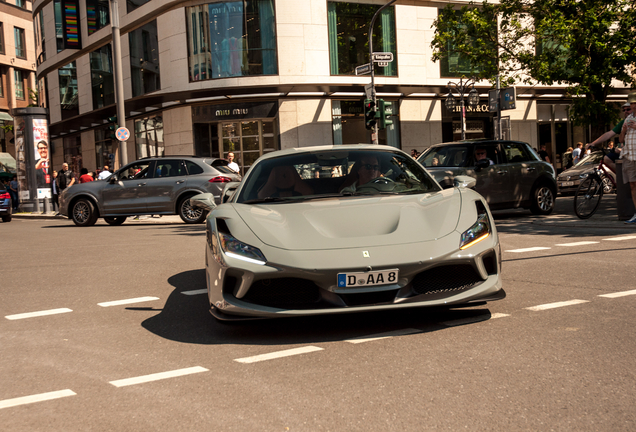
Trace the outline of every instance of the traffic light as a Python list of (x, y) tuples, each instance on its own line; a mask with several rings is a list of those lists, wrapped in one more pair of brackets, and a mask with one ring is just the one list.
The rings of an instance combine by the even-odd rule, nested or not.
[(377, 120), (377, 110), (376, 105), (374, 101), (370, 99), (365, 99), (364, 104), (365, 125), (366, 129), (373, 129), (376, 124)]
[(384, 130), (388, 126), (392, 125), (393, 121), (389, 118), (392, 114), (392, 106), (390, 102), (386, 102), (382, 99), (378, 99), (379, 111), (379, 129)]
[(109, 138), (111, 139), (116, 139), (115, 132), (118, 128), (117, 116), (113, 116), (107, 118), (109, 122), (110, 123), (108, 127), (109, 133)]

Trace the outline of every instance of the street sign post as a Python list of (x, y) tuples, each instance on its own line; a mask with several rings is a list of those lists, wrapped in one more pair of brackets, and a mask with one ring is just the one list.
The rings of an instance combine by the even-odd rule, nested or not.
[(121, 142), (127, 141), (130, 137), (130, 133), (128, 129), (124, 127), (121, 127), (117, 129), (115, 134), (116, 134), (117, 139)]
[(364, 86), (366, 99), (373, 99), (373, 86), (369, 83)]
[(362, 75), (370, 73), (372, 69), (371, 64), (372, 63), (368, 63), (363, 65), (355, 67), (355, 75)]

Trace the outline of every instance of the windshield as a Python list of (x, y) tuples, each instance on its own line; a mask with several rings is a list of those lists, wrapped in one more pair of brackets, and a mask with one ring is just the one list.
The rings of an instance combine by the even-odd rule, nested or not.
[(442, 146), (432, 147), (426, 150), (418, 159), (421, 164), (427, 167), (460, 167), (465, 166), (468, 157), (471, 153), (468, 146), (459, 146), (453, 145), (451, 146)]
[(426, 193), (440, 190), (439, 186), (411, 157), (401, 152), (378, 150), (340, 150), (336, 149), (288, 155), (262, 161), (253, 166), (244, 182), (245, 184), (236, 200), (239, 203), (280, 202), (294, 200), (320, 199), (345, 196), (395, 194), (413, 194)]
[(587, 165), (594, 165), (598, 164), (603, 157), (603, 153), (601, 152), (596, 152), (586, 156), (574, 166), (579, 167)]

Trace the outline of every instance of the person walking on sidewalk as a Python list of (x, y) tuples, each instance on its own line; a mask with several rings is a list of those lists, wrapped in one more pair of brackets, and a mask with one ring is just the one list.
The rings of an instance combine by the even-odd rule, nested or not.
[[(620, 157), (623, 161), (622, 168), (623, 183), (629, 183), (631, 191), (632, 200), (636, 208), (636, 118), (633, 113), (636, 112), (636, 92), (633, 92), (628, 95), (628, 101), (632, 109), (632, 113), (626, 118), (622, 127), (619, 139), (624, 145)], [(632, 224), (636, 225), (636, 213), (628, 220), (624, 222), (627, 224)]]

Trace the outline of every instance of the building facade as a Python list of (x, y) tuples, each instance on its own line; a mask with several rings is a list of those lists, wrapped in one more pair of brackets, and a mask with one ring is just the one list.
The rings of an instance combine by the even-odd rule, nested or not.
[(9, 113), (11, 109), (25, 107), (30, 104), (37, 104), (36, 96), (31, 92), (36, 90), (36, 63), (31, 1), (21, 0), (2, 0), (0, 4), (0, 152), (14, 152), (11, 142), (13, 135), (11, 131), (13, 120)]
[[(279, 149), (316, 145), (370, 142), (370, 133), (365, 127), (362, 103), (370, 75), (355, 76), (355, 67), (368, 63), (368, 22), (385, 0), (248, 0), (232, 1), (131, 0), (118, 2), (126, 120), (117, 119), (132, 132), (126, 147), (128, 161), (147, 156), (183, 154), (222, 157), (233, 151), (243, 172), (263, 153)], [(66, 160), (75, 170), (119, 164), (118, 143), (111, 132), (109, 118), (116, 115), (114, 68), (109, 0), (35, 0), (34, 7), (38, 84), (44, 105), (49, 108), (54, 168)], [(452, 56), (440, 63), (431, 62), (432, 25), (445, 2), (405, 0), (383, 10), (374, 27), (374, 52), (392, 52), (394, 60), (384, 67), (375, 66), (375, 89), (392, 111), (393, 124), (379, 134), (380, 143), (402, 148), (422, 150), (433, 144), (460, 138), (460, 112), (445, 107), (449, 81), (456, 81), (465, 73), (461, 60)], [(547, 151), (558, 155), (574, 142), (587, 140), (585, 128), (575, 128), (567, 122), (567, 102), (560, 87), (517, 87), (516, 109), (503, 112), (508, 119), (508, 138), (526, 141), (537, 147), (541, 143), (551, 143)], [(488, 111), (488, 82), (478, 83), (481, 101), (467, 112), (466, 138), (494, 137), (493, 114)]]

